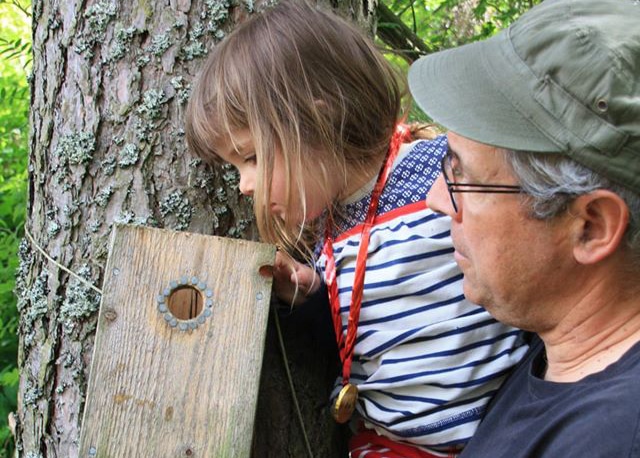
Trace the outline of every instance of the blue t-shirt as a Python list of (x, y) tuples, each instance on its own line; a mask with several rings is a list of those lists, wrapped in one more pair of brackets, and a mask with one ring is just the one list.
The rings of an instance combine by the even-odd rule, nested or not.
[(640, 342), (631, 348), (621, 359), (599, 372), (572, 383), (559, 383), (542, 380), (541, 375), (545, 369), (543, 344), (537, 337), (527, 356), (500, 390), (490, 405), (483, 421), (461, 456), (467, 458), (613, 458), (640, 457)]

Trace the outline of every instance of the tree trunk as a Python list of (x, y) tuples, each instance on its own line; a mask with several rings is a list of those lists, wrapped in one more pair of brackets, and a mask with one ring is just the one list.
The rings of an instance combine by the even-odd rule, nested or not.
[[(21, 373), (16, 433), (18, 457), (76, 457), (100, 296), (88, 283), (101, 287), (112, 223), (120, 222), (234, 237), (255, 238), (251, 206), (237, 191), (237, 174), (230, 168), (209, 169), (186, 151), (183, 127), (184, 110), (194, 76), (209, 50), (237, 24), (261, 6), (251, 0), (232, 6), (227, 0), (103, 1), (33, 0), (33, 65), (27, 236), (21, 245), (17, 287), (20, 317), (19, 365)], [(336, 375), (333, 359), (304, 332), (285, 323), (283, 333), (291, 372), (312, 450), (317, 457), (341, 456), (343, 449), (342, 431), (329, 418), (326, 405), (330, 380)], [(273, 316), (268, 330), (255, 427), (253, 455), (257, 457), (303, 457), (307, 454), (279, 347)], [(373, 28), (373, 2), (364, 10), (362, 1), (343, 0), (335, 6), (366, 27)], [(65, 267), (81, 277), (86, 283), (65, 271)]]

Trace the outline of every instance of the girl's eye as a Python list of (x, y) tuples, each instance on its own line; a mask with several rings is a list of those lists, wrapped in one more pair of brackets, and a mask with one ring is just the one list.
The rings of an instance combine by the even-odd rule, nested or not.
[(249, 155), (245, 157), (244, 160), (245, 163), (250, 163), (255, 164), (256, 162), (256, 155)]

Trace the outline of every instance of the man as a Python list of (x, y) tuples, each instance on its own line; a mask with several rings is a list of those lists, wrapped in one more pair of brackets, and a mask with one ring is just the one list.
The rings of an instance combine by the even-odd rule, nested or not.
[(443, 161), (443, 172), (426, 200), (430, 207), (451, 216), (456, 259), (464, 274), (464, 290), (469, 300), (484, 305), (498, 320), (537, 333), (529, 353), (495, 397), (478, 431), (461, 456), (466, 457), (640, 457), (640, 2), (632, 0), (548, 0), (529, 11), (504, 32), (490, 39), (421, 58), (411, 68), (409, 78), (412, 94), (426, 113), (449, 130), (449, 150)]

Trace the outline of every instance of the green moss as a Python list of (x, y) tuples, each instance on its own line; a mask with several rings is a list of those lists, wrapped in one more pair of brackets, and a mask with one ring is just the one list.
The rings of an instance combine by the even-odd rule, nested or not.
[(158, 227), (157, 222), (152, 218), (148, 216), (140, 216), (135, 218), (132, 224), (137, 226), (152, 227)]
[(56, 221), (50, 221), (47, 227), (47, 233), (51, 239), (58, 235), (61, 229), (61, 228), (60, 224)]
[(180, 58), (186, 61), (190, 61), (202, 56), (206, 55), (206, 48), (202, 42), (198, 41), (188, 42), (188, 44), (182, 48), (180, 54)]
[[(154, 227), (158, 227), (157, 223), (152, 217), (146, 216), (137, 216), (132, 210), (127, 210), (122, 212), (114, 218), (114, 223), (119, 224), (125, 224), (137, 226)], [(107, 244), (102, 244), (105, 246)], [(109, 226), (112, 227), (112, 225)]]
[(181, 104), (185, 104), (188, 100), (190, 96), (191, 90), (191, 84), (187, 83), (184, 77), (181, 76), (170, 79), (170, 83), (176, 91), (175, 99)]
[(68, 217), (72, 216), (72, 215), (78, 211), (82, 203), (84, 202), (80, 201), (76, 201), (69, 204), (65, 204), (63, 208), (63, 214)]
[(162, 105), (167, 102), (164, 91), (160, 90), (150, 89), (143, 93), (142, 101), (136, 110), (137, 113), (142, 117), (149, 120), (159, 119), (162, 114)]
[[(63, 325), (64, 332), (71, 332), (80, 321), (91, 316), (99, 309), (100, 299), (100, 295), (95, 291), (84, 283), (74, 277), (69, 280), (64, 299), (60, 308), (59, 320)], [(82, 278), (90, 282), (92, 281), (91, 274), (91, 268), (87, 265), (83, 265), (75, 272)]]
[(136, 139), (142, 143), (147, 143), (149, 142), (152, 130), (155, 126), (155, 124), (149, 122), (139, 118), (134, 120), (134, 130)]
[(26, 287), (26, 281), (28, 273), (22, 264), (23, 259), (19, 268), (19, 274), (22, 278), (16, 284), (21, 287), (16, 289), (18, 293), (17, 307), (20, 312), (21, 330), (21, 335), (25, 346), (29, 346), (33, 344), (36, 339), (34, 326), (35, 322), (46, 316), (48, 309), (48, 288), (47, 284), (49, 275), (48, 269), (43, 268), (30, 287)]
[(49, 17), (47, 20), (47, 28), (50, 30), (55, 30), (59, 28), (62, 24), (59, 17)]
[(214, 33), (219, 31), (221, 26), (227, 19), (229, 15), (230, 2), (223, 0), (205, 0), (205, 11), (203, 19), (206, 19), (206, 27), (208, 31)]
[[(43, 392), (41, 388), (37, 386), (34, 386), (33, 381), (27, 379), (25, 383), (24, 390), (23, 401), (26, 406), (34, 406), (37, 404), (38, 400), (42, 398)], [(40, 457), (42, 456), (34, 452), (28, 454), (25, 456)]]
[(182, 191), (175, 191), (160, 202), (160, 212), (163, 217), (170, 217), (176, 222), (171, 226), (177, 230), (183, 230), (187, 228), (191, 220), (194, 210), (189, 200)]
[(114, 174), (116, 167), (116, 158), (112, 155), (107, 155), (103, 161), (101, 161), (101, 168), (103, 172), (106, 176), (110, 176)]
[(98, 192), (95, 197), (94, 201), (98, 206), (102, 207), (106, 207), (110, 199), (114, 192), (113, 186), (109, 185)]
[(105, 30), (110, 18), (116, 15), (117, 10), (116, 3), (104, 2), (100, 2), (89, 7), (83, 16), (84, 16), (90, 29), (104, 33)]
[(131, 166), (136, 164), (139, 158), (139, 151), (138, 146), (132, 143), (127, 143), (120, 152), (118, 158), (118, 165), (124, 168)]
[(221, 202), (219, 205), (214, 206), (213, 211), (215, 215), (221, 215), (225, 214), (229, 212), (229, 209), (226, 203)]
[(225, 188), (223, 187), (218, 187), (215, 192), (215, 194), (214, 196), (217, 201), (222, 202), (226, 201), (227, 194)]
[(129, 52), (131, 43), (137, 31), (135, 27), (124, 28), (119, 24), (117, 24), (114, 37), (108, 56), (107, 61), (116, 61), (121, 59)]
[(72, 132), (61, 137), (54, 151), (54, 155), (58, 157), (61, 166), (87, 164), (91, 162), (95, 148), (95, 138), (92, 132)]
[(239, 174), (236, 168), (235, 168), (229, 164), (224, 164), (221, 168), (222, 174), (222, 178), (227, 187), (231, 189), (235, 189), (239, 184)]
[(102, 224), (100, 221), (90, 221), (87, 226), (90, 232), (93, 233), (97, 233)]
[(228, 236), (234, 238), (242, 238), (246, 229), (252, 224), (252, 221), (247, 219), (240, 219), (237, 224), (229, 229), (227, 233)]
[(158, 127), (156, 121), (164, 118), (164, 105), (170, 100), (163, 90), (150, 89), (143, 93), (142, 99), (135, 110), (139, 117), (134, 120), (134, 129), (136, 138), (139, 142), (150, 143), (151, 132)]
[(194, 25), (189, 33), (189, 40), (191, 41), (195, 41), (197, 40), (205, 34), (205, 30), (204, 26), (200, 23), (199, 23), (194, 24)]
[(189, 162), (189, 168), (191, 169), (189, 181), (192, 182), (194, 187), (208, 190), (213, 189), (215, 181), (215, 176), (211, 168), (205, 165), (201, 158), (194, 157)]
[(31, 245), (27, 239), (22, 239), (18, 247), (18, 267), (16, 271), (16, 289), (15, 289), (19, 299), (23, 296), (28, 287), (27, 283), (28, 276), (33, 263), (33, 253), (31, 250)]
[(146, 51), (157, 57), (161, 56), (172, 45), (172, 41), (170, 35), (166, 33), (155, 35), (152, 39), (151, 45), (146, 49)]
[(89, 57), (93, 56), (93, 47), (104, 40), (106, 29), (109, 22), (117, 13), (117, 8), (114, 3), (104, 2), (100, 2), (87, 9), (83, 16), (85, 20), (85, 26), (82, 32), (76, 37), (74, 49), (78, 53), (87, 55)]
[(126, 210), (114, 218), (114, 222), (118, 224), (130, 224), (134, 222), (136, 217), (134, 212), (130, 210)]
[(139, 55), (136, 60), (136, 64), (138, 68), (141, 68), (145, 66), (150, 62), (150, 58), (146, 55)]

